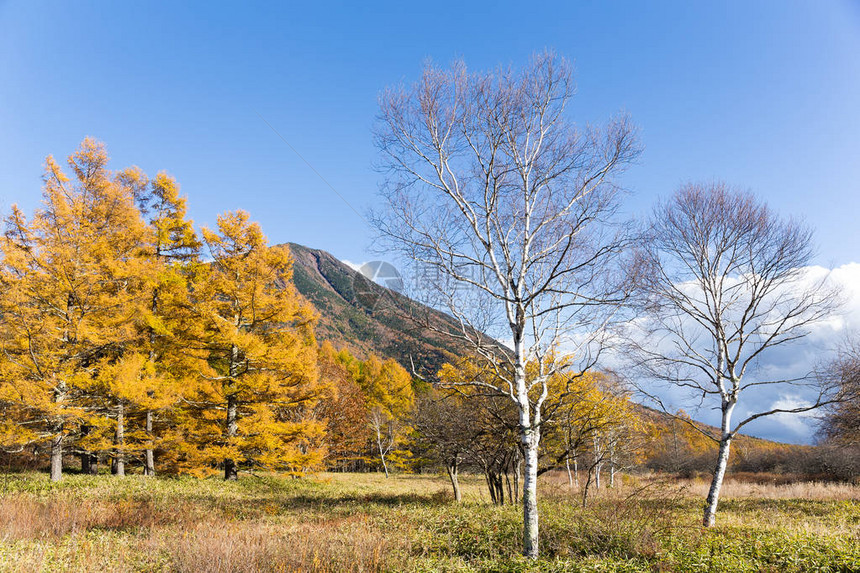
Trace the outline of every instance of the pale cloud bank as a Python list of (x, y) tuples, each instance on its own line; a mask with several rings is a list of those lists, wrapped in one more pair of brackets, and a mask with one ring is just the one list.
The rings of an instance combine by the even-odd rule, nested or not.
[[(833, 359), (840, 344), (853, 332), (860, 332), (860, 263), (849, 263), (830, 270), (819, 266), (808, 267), (805, 274), (809, 285), (826, 278), (840, 292), (843, 305), (832, 316), (809, 326), (809, 335), (795, 342), (767, 349), (753, 372), (746, 374), (764, 380), (771, 380), (799, 378), (825, 366)], [(754, 413), (780, 408), (793, 408), (811, 404), (816, 395), (811, 389), (786, 385), (752, 388), (741, 396), (734, 418), (740, 420)], [(808, 412), (801, 414), (779, 414), (754, 421), (742, 429), (744, 433), (785, 442), (808, 443), (814, 440), (819, 412)], [(675, 388), (654, 391), (673, 408), (682, 407), (697, 419), (710, 424), (719, 425), (719, 405), (705, 401), (700, 405), (698, 400)]]

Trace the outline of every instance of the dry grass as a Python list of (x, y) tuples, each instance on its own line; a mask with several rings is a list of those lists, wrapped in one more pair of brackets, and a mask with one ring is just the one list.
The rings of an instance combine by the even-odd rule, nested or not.
[(295, 524), (287, 526), (269, 523), (229, 524), (225, 527), (199, 526), (180, 535), (173, 535), (161, 540), (160, 545), (167, 554), (176, 571), (186, 573), (208, 572), (214, 573), (291, 572), (309, 571), (318, 572), (374, 572), (392, 568), (396, 561), (393, 555), (402, 543), (384, 536), (380, 530), (356, 518), (336, 524)]
[(173, 524), (187, 523), (194, 519), (196, 512), (194, 507), (186, 502), (174, 503), (167, 507), (156, 504), (152, 499), (123, 499), (119, 500), (75, 499), (65, 496), (47, 500), (35, 499), (29, 496), (11, 496), (0, 499), (0, 540), (5, 542), (28, 539), (58, 538), (66, 535), (79, 533), (94, 529), (121, 531), (144, 528), (153, 528)]
[[(721, 494), (721, 499), (742, 499), (746, 498), (767, 499), (797, 499), (827, 501), (860, 501), (860, 486), (844, 483), (818, 482), (768, 483), (756, 483), (744, 480), (737, 480), (730, 477), (725, 481)], [(710, 486), (709, 482), (703, 479), (678, 481), (679, 485), (686, 486), (691, 495), (705, 497)]]
[[(454, 504), (443, 476), (395, 476), (387, 480), (378, 474), (322, 474), (303, 480), (245, 476), (237, 484), (214, 480), (125, 478), (70, 476), (60, 485), (49, 484), (42, 475), (31, 474), (8, 480), (0, 493), (0, 572), (95, 571), (146, 572), (407, 571), (530, 571), (518, 557), (521, 513), (519, 507), (489, 505), (481, 476), (462, 476), (465, 503)], [(577, 491), (568, 489), (566, 474), (542, 477), (542, 546), (546, 557), (538, 570), (698, 571), (716, 550), (725, 553), (715, 571), (757, 570), (802, 571), (808, 569), (844, 571), (860, 570), (860, 488), (833, 484), (757, 484), (728, 481), (716, 529), (703, 532), (697, 525), (707, 482), (662, 480), (651, 477), (620, 476), (616, 488), (599, 492), (586, 509), (581, 509)], [(747, 540), (767, 539), (766, 545)], [(803, 558), (793, 562), (795, 552)]]
[[(860, 485), (848, 483), (817, 481), (798, 481), (768, 474), (742, 474), (728, 474), (725, 480), (720, 495), (721, 499), (798, 499), (824, 501), (860, 501)], [(592, 487), (590, 493), (604, 498), (623, 497), (643, 488), (676, 491), (690, 497), (706, 498), (710, 485), (710, 476), (693, 479), (687, 479), (651, 474), (642, 476), (618, 475), (615, 488), (597, 491)], [(575, 495), (581, 492), (581, 487), (575, 484), (573, 488), (569, 488), (567, 474), (559, 470), (542, 476), (541, 484), (545, 490), (555, 492), (568, 492)], [(585, 476), (581, 476), (580, 482), (584, 482)]]

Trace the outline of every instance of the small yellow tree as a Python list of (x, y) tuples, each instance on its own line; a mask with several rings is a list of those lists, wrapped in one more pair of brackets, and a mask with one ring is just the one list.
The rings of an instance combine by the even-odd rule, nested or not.
[(410, 374), (393, 359), (381, 360), (375, 355), (371, 355), (367, 360), (357, 365), (356, 380), (364, 393), (367, 404), (370, 427), (375, 436), (376, 445), (385, 475), (389, 476), (387, 458), (406, 429), (403, 422), (413, 405), (415, 398)]

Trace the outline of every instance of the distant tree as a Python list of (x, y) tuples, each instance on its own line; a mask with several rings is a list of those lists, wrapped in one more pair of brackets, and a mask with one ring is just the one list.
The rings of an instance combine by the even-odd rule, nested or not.
[(716, 455), (718, 442), (714, 440), (704, 425), (695, 422), (684, 410), (680, 409), (675, 412), (655, 417), (645, 453), (647, 467), (660, 471), (691, 475), (697, 472), (711, 471), (713, 467), (713, 459)]
[(347, 366), (355, 360), (347, 351), (337, 352), (327, 340), (320, 346), (318, 364), (321, 379), (330, 390), (329, 394), (320, 400), (314, 410), (316, 417), (325, 421), (327, 429), (325, 441), (329, 463), (339, 464), (357, 461), (364, 453), (368, 444), (372, 441), (371, 430), (368, 424), (369, 416), (366, 400), (361, 388)]
[[(743, 427), (757, 419), (779, 413), (798, 413), (817, 409), (831, 400), (830, 387), (807, 375), (796, 379), (768, 378), (766, 372), (748, 373), (770, 350), (798, 340), (808, 334), (810, 325), (828, 316), (837, 304), (835, 293), (822, 281), (808, 282), (803, 268), (811, 263), (812, 233), (796, 221), (783, 219), (749, 193), (736, 191), (720, 183), (708, 185), (686, 185), (655, 208), (642, 244), (640, 276), (642, 320), (636, 321), (632, 341), (642, 341), (634, 352), (648, 377), (690, 390), (699, 400), (716, 403), (721, 413), (718, 457), (703, 517), (704, 526), (713, 525), (732, 440)], [(742, 393), (756, 387), (787, 388), (805, 387), (815, 392), (811, 402), (792, 408), (777, 407), (749, 415), (737, 423), (731, 419)]]
[[(620, 194), (614, 178), (638, 153), (632, 129), (626, 118), (611, 123), (605, 130), (578, 130), (565, 116), (574, 91), (569, 64), (549, 54), (540, 54), (521, 72), (503, 69), (493, 73), (469, 73), (461, 62), (446, 71), (429, 64), (416, 85), (386, 91), (381, 98), (380, 122), (376, 140), (388, 175), (382, 193), (383, 208), (374, 220), (387, 243), (421, 269), (422, 285), (434, 305), (446, 308), (461, 326), (445, 331), (498, 370), (495, 382), (473, 381), (476, 386), (510, 400), (517, 413), (517, 430), (525, 454), (523, 551), (530, 559), (538, 557), (538, 514), (536, 480), (544, 405), (554, 368), (545, 358), (563, 343), (577, 348), (581, 373), (594, 367), (611, 309), (625, 297), (610, 269), (610, 263), (627, 243), (612, 225)], [(494, 345), (481, 332), (509, 340), (512, 350)], [(527, 373), (528, 362), (542, 365)]]
[(474, 458), (476, 444), (485, 432), (485, 427), (482, 423), (482, 410), (475, 397), (469, 398), (457, 393), (432, 390), (418, 399), (411, 422), (416, 435), (414, 441), (427, 457), (437, 462), (444, 467), (451, 482), (455, 501), (460, 503), (462, 496), (459, 480), (459, 473), (462, 465)]
[(369, 425), (375, 437), (376, 446), (385, 475), (389, 476), (388, 464), (386, 459), (406, 431), (405, 423), (414, 403), (414, 394), (411, 375), (393, 359), (381, 360), (376, 355), (371, 355), (363, 362), (357, 363), (355, 378), (365, 397), (367, 405)]
[(469, 464), (480, 469), (485, 476), (491, 502), (495, 504), (515, 503), (519, 498), (519, 488), (522, 457), (522, 450), (519, 438), (517, 409), (508, 398), (492, 391), (488, 392), (472, 382), (479, 381), (488, 385), (498, 382), (497, 376), (492, 368), (478, 357), (464, 357), (454, 363), (445, 363), (438, 374), (438, 390), (459, 398), (461, 406), (450, 414), (460, 414), (458, 419), (445, 421), (446, 426), (459, 427), (466, 433), (464, 442), (463, 457)]
[(197, 395), (189, 402), (198, 408), (186, 415), (183, 421), (190, 448), (186, 453), (197, 471), (204, 471), (211, 463), (222, 462), (226, 480), (236, 480), (240, 466), (300, 471), (320, 464), (325, 454), (320, 444), (326, 426), (317, 419), (295, 415), (306, 411), (327, 392), (319, 379), (316, 365), (317, 349), (312, 327), (315, 317), (313, 309), (297, 292), (291, 282), (292, 260), (286, 247), (269, 247), (258, 224), (249, 222), (247, 213), (240, 211), (219, 215), (217, 232), (204, 228), (203, 235), (212, 264), (200, 272), (193, 285), (195, 306), (204, 329), (202, 342), (208, 354), (208, 369), (204, 371)]
[(633, 408), (628, 389), (617, 376), (599, 372), (591, 372), (578, 376), (563, 376), (561, 372), (551, 381), (549, 403), (556, 410), (545, 428), (546, 447), (539, 474), (562, 467), (566, 468), (570, 488), (580, 480), (572, 475), (570, 461), (574, 461), (574, 471), (578, 470), (581, 463), (586, 472), (586, 483), (581, 493), (585, 504), (592, 481), (599, 490), (601, 475), (604, 467), (609, 470), (609, 487), (613, 486), (616, 472), (629, 466), (640, 456), (642, 445), (642, 435), (646, 429), (646, 424)]
[(838, 388), (837, 394), (838, 400), (829, 406), (821, 420), (820, 433), (824, 440), (819, 450), (824, 468), (830, 475), (839, 479), (854, 479), (860, 472), (860, 343), (855, 335), (844, 344), (837, 357), (824, 370), (820, 375)]

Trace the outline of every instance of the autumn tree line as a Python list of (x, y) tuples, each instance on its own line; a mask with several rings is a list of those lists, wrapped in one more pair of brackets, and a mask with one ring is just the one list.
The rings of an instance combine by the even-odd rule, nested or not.
[(219, 216), (216, 228), (195, 232), (175, 179), (162, 172), (150, 179), (137, 167), (110, 172), (105, 145), (88, 138), (68, 160), (69, 174), (51, 156), (46, 161), (42, 205), (29, 218), (16, 206), (5, 220), (0, 277), (0, 443), (5, 451), (45, 452), (50, 456), (51, 478), (59, 481), (68, 455), (79, 456), (82, 471), (96, 473), (99, 461), (110, 458), (113, 473), (122, 476), (131, 463), (148, 476), (159, 472), (204, 475), (221, 470), (226, 479), (236, 479), (239, 470), (269, 469), (297, 473), (320, 467), (327, 459), (351, 456), (387, 438), (389, 422), (412, 406), (411, 376), (395, 362), (371, 356), (364, 361), (314, 340), (315, 310), (296, 291), (291, 280), (292, 261), (286, 247), (269, 247), (259, 226), (240, 210)]
[[(241, 211), (220, 215), (215, 229), (194, 230), (176, 180), (163, 172), (150, 179), (137, 167), (110, 172), (105, 145), (88, 138), (68, 160), (69, 174), (50, 156), (46, 161), (42, 206), (29, 218), (16, 206), (6, 218), (2, 244), (0, 315), (0, 446), (4, 452), (50, 461), (51, 479), (60, 480), (64, 466), (94, 474), (109, 460), (111, 473), (222, 475), (236, 480), (240, 471), (279, 471), (297, 474), (324, 468), (348, 471), (446, 471), (456, 501), (461, 499), (459, 476), (463, 468), (484, 475), (490, 500), (498, 504), (520, 502), (524, 459), (516, 406), (493, 389), (508, 373), (476, 354), (453, 360), (439, 371), (432, 385), (414, 378), (397, 362), (370, 355), (362, 359), (314, 338), (315, 311), (292, 286), (292, 260), (286, 246), (269, 246), (259, 226)], [(527, 375), (551, 370), (543, 407), (546, 414), (537, 475), (559, 470), (586, 503), (590, 492), (615, 485), (617, 472), (637, 466), (682, 473), (707, 472), (716, 453), (713, 439), (682, 412), (661, 420), (632, 403), (630, 388), (613, 372), (579, 371), (567, 356), (552, 353), (526, 365)], [(856, 473), (856, 400), (836, 403), (821, 430), (827, 449), (741, 444), (734, 466), (747, 471), (784, 471), (791, 460), (816, 474), (849, 478)], [(858, 354), (852, 345), (831, 369), (834, 382), (856, 392)]]
[[(315, 309), (293, 288), (291, 255), (285, 246), (269, 246), (259, 226), (243, 211), (221, 214), (214, 229), (195, 230), (176, 181), (164, 172), (150, 178), (137, 167), (111, 172), (105, 145), (88, 138), (68, 160), (69, 173), (51, 157), (46, 160), (42, 204), (29, 218), (16, 205), (5, 219), (0, 276), (0, 447), (50, 461), (51, 480), (59, 480), (71, 457), (78, 458), (82, 473), (94, 473), (109, 459), (112, 473), (122, 477), (131, 467), (145, 475), (185, 473), (200, 476), (221, 472), (226, 479), (236, 479), (239, 471), (272, 470), (297, 474), (325, 467), (343, 470), (445, 467), (459, 500), (458, 472), (464, 465), (484, 472), (493, 502), (515, 501), (522, 459), (516, 438), (516, 415), (506, 402), (457, 386), (466, 377), (492, 377), (488, 368), (472, 358), (445, 366), (439, 376), (449, 390), (435, 390), (415, 379), (398, 363), (371, 355), (363, 359), (314, 338)], [(553, 405), (563, 413), (547, 434), (544, 470), (562, 467), (599, 478), (602, 465), (609, 468), (609, 479), (635, 456), (629, 437), (636, 428), (627, 391), (611, 376), (588, 374), (571, 381), (557, 377)]]

